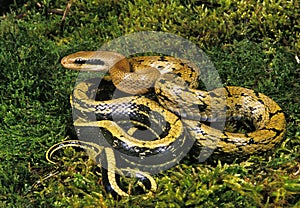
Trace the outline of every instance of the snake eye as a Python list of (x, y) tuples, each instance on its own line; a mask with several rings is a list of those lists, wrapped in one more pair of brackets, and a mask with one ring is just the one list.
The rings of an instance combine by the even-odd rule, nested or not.
[(85, 64), (86, 62), (86, 60), (81, 58), (76, 58), (74, 62), (76, 64)]

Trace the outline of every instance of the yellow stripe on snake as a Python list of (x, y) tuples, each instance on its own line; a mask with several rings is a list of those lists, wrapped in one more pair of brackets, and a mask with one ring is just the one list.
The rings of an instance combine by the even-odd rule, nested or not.
[[(110, 100), (95, 100), (92, 92), (99, 84), (90, 80), (84, 81), (77, 84), (71, 97), (71, 102), (78, 116), (74, 123), (78, 135), (97, 137), (106, 141), (95, 142), (87, 140), (70, 140), (59, 143), (51, 147), (47, 153), (47, 159), (53, 163), (52, 158), (56, 151), (67, 146), (80, 147), (88, 151), (90, 157), (97, 162), (105, 165), (107, 172), (103, 172), (103, 178), (107, 173), (106, 189), (121, 196), (128, 196), (128, 194), (120, 188), (116, 179), (116, 174), (140, 178), (145, 182), (145, 189), (156, 191), (156, 182), (149, 174), (171, 167), (190, 150), (182, 151), (186, 145), (193, 144), (194, 152), (200, 155), (205, 150), (212, 151), (216, 154), (225, 154), (237, 157), (242, 157), (265, 152), (271, 149), (282, 140), (286, 127), (285, 118), (281, 108), (267, 96), (242, 87), (229, 86), (209, 91), (196, 90), (199, 83), (200, 71), (194, 64), (186, 60), (165, 56), (147, 56), (127, 58), (118, 53), (105, 51), (82, 51), (64, 57), (61, 62), (64, 67), (75, 70), (84, 71), (107, 71), (112, 82), (117, 89), (130, 95)], [(239, 133), (229, 132), (212, 125), (231, 120), (242, 120), (250, 121), (254, 129), (249, 132)], [(97, 128), (109, 138), (101, 138), (97, 135), (89, 135), (90, 131)], [(156, 163), (147, 163), (140, 162), (153, 155), (157, 156)], [(150, 99), (146, 95), (153, 88), (157, 99)], [(171, 156), (167, 162), (163, 157), (165, 152), (170, 152)], [(135, 162), (124, 156), (126, 154), (139, 158)], [(142, 130), (148, 133), (139, 135), (136, 133)], [(119, 151), (123, 154), (115, 154), (115, 150)], [(126, 165), (119, 165), (120, 160)], [(151, 135), (150, 138), (142, 138), (146, 136)]]

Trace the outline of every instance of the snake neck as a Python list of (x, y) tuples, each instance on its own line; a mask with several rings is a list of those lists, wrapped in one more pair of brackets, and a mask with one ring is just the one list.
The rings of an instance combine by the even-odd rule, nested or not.
[(122, 58), (124, 59), (118, 60), (117, 59), (115, 63), (109, 63), (110, 66), (111, 64), (111, 69), (110, 67), (109, 72), (112, 76), (117, 74), (120, 73), (120, 74), (124, 73), (124, 74), (132, 72), (131, 67), (127, 59), (126, 58)]
[(112, 81), (116, 88), (126, 93), (133, 94), (144, 94), (148, 92), (151, 87), (153, 87), (155, 81), (159, 78), (160, 74), (160, 72), (155, 68), (147, 66), (140, 65), (139, 67), (132, 68), (126, 58), (116, 63), (115, 65), (110, 68), (109, 73), (111, 75)]

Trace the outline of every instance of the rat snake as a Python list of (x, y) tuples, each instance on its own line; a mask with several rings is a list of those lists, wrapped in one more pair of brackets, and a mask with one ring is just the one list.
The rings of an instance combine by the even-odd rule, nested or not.
[[(89, 137), (100, 137), (89, 133), (98, 128), (108, 136), (107, 143), (101, 141), (96, 143), (91, 140), (67, 140), (54, 145), (46, 153), (48, 161), (54, 163), (52, 159), (54, 153), (60, 149), (69, 146), (80, 147), (88, 151), (90, 157), (94, 160), (106, 164), (107, 190), (121, 196), (129, 196), (119, 186), (116, 178), (116, 174), (140, 178), (144, 183), (145, 189), (156, 190), (156, 183), (149, 172), (162, 170), (162, 167), (170, 167), (184, 156), (178, 149), (184, 147), (188, 138), (192, 138), (193, 148), (199, 151), (204, 147), (215, 152), (214, 154), (226, 154), (239, 157), (268, 151), (281, 141), (285, 132), (285, 118), (281, 108), (272, 100), (263, 94), (242, 87), (228, 86), (208, 91), (195, 90), (199, 83), (200, 72), (194, 64), (186, 60), (165, 56), (147, 56), (133, 57), (128, 59), (122, 55), (114, 52), (102, 51), (82, 51), (64, 57), (61, 62), (65, 68), (82, 71), (104, 71), (109, 75), (104, 78), (110, 80), (118, 90), (128, 94), (124, 97), (99, 101), (94, 99), (99, 83), (88, 80), (80, 82), (76, 85), (70, 99), (76, 116), (74, 125), (78, 135)], [(228, 132), (211, 124), (215, 123), (221, 123), (227, 120), (240, 120), (245, 119), (252, 124), (251, 132)], [(131, 161), (126, 157), (121, 158), (115, 154), (113, 149), (142, 159), (152, 155), (158, 156), (157, 163), (148, 165)], [(163, 160), (165, 150), (174, 154), (169, 161)], [(156, 97), (154, 100), (144, 95), (154, 88)], [(138, 135), (139, 129), (147, 132), (147, 139), (143, 138), (146, 134)], [(124, 166), (119, 165), (119, 160), (126, 161)]]

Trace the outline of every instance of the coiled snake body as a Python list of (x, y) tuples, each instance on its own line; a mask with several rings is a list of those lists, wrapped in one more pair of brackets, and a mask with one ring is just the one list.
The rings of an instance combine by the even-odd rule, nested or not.
[[(64, 57), (61, 62), (64, 67), (75, 70), (88, 71), (108, 71), (111, 79), (116, 88), (131, 95), (106, 101), (97, 101), (89, 94), (96, 85), (88, 81), (77, 84), (71, 97), (72, 105), (81, 116), (73, 123), (79, 133), (85, 128), (100, 128), (107, 132), (111, 138), (109, 142), (112, 148), (89, 141), (70, 140), (59, 143), (51, 147), (47, 153), (47, 159), (52, 162), (51, 158), (56, 151), (67, 146), (78, 146), (91, 152), (90, 156), (95, 160), (100, 160), (98, 156), (104, 152), (108, 181), (107, 189), (123, 196), (129, 196), (119, 187), (114, 173), (125, 174), (135, 177), (146, 178), (149, 184), (148, 189), (155, 191), (156, 183), (150, 175), (150, 171), (172, 166), (182, 153), (177, 149), (184, 146), (188, 138), (193, 138), (195, 149), (200, 150), (204, 147), (217, 153), (224, 153), (232, 155), (249, 155), (264, 152), (271, 149), (282, 140), (285, 130), (285, 119), (282, 110), (273, 100), (262, 94), (246, 88), (230, 86), (209, 91), (194, 90), (198, 85), (200, 72), (194, 64), (189, 61), (166, 56), (153, 56), (135, 57), (127, 59), (122, 55), (114, 52), (102, 51), (82, 51)], [(114, 153), (114, 148), (139, 158), (145, 158), (151, 155), (159, 155), (164, 152), (171, 151), (175, 156), (169, 161), (157, 162), (157, 164), (148, 165), (131, 162), (126, 160), (126, 165), (121, 167), (117, 164), (119, 159)], [(244, 133), (236, 133), (225, 131), (209, 124), (240, 119), (245, 119), (251, 122), (255, 130)], [(146, 139), (136, 135), (137, 130), (131, 126), (137, 126), (147, 131), (150, 138)], [(153, 86), (158, 100), (152, 100), (144, 96)], [(87, 119), (89, 114), (94, 114), (96, 119), (92, 120)]]

